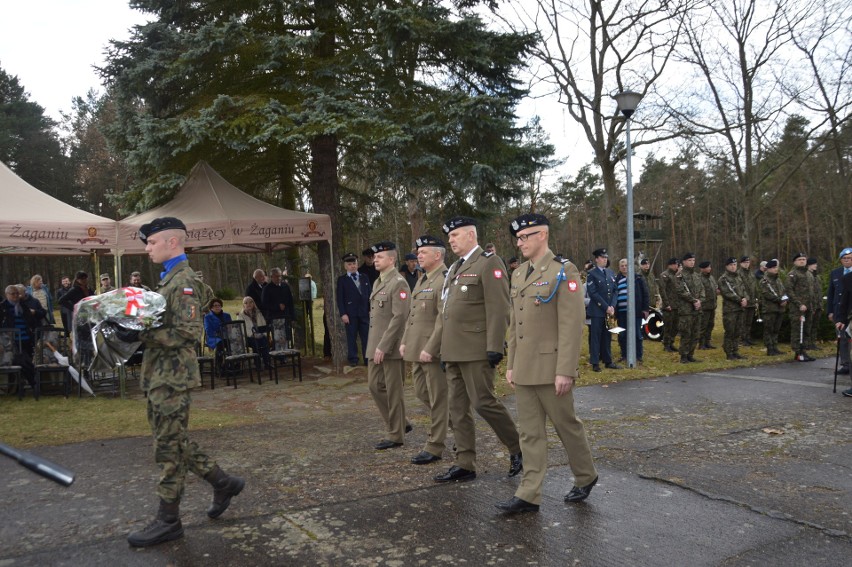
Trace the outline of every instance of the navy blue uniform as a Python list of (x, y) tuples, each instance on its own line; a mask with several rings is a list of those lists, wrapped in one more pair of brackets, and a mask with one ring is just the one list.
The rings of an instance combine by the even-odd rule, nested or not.
[[(337, 291), (336, 296), (338, 309), (340, 316), (347, 315), (349, 319), (349, 324), (345, 325), (347, 338), (347, 360), (352, 365), (358, 365), (358, 356), (357, 339), (360, 335), (361, 343), (361, 353), (366, 364), (366, 351), (370, 322), (370, 306), (371, 284), (367, 276), (357, 271), (353, 274), (347, 273), (340, 276), (337, 281)], [(357, 276), (357, 283), (352, 279), (353, 275)]]
[(608, 268), (601, 269), (596, 267), (588, 271), (586, 283), (586, 289), (590, 300), (587, 309), (587, 316), (590, 320), (589, 349), (589, 360), (592, 365), (598, 365), (602, 360), (605, 365), (612, 364), (610, 336), (606, 326), (606, 311), (608, 307), (616, 307), (617, 300), (615, 274)]

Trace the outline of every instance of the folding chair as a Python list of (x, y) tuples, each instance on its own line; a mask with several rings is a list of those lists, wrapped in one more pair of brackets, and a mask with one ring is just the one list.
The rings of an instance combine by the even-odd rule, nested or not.
[[(243, 370), (243, 363), (248, 362), (250, 380), (254, 382), (254, 364), (259, 365), (261, 360), (260, 354), (250, 351), (247, 345), (245, 323), (241, 319), (222, 324), (221, 331), (224, 347), (220, 376), (224, 373), (227, 381), (233, 379), (235, 389), (237, 385), (237, 375), (229, 376), (227, 374), (234, 371), (238, 368), (241, 374)], [(261, 384), (260, 371), (258, 371), (258, 384)]]
[(210, 376), (211, 389), (215, 389), (215, 374), (216, 370), (215, 365), (215, 357), (205, 352), (202, 341), (197, 341), (195, 347), (196, 357), (199, 367), (202, 388), (205, 373)]
[(61, 386), (64, 398), (69, 396), (71, 385), (71, 376), (67, 366), (60, 363), (57, 359), (55, 353), (67, 358), (70, 356), (70, 350), (68, 334), (63, 328), (47, 326), (37, 328), (35, 332), (34, 362), (35, 374), (35, 379), (42, 394), (46, 386)]
[(0, 375), (7, 375), (6, 394), (12, 393), (13, 387), (20, 388), (23, 377), (23, 368), (18, 362), (18, 358), (21, 352), (21, 343), (20, 332), (14, 328), (0, 328)]
[(270, 350), (269, 354), (276, 384), (278, 383), (278, 368), (292, 367), (294, 381), (298, 372), (298, 376), (300, 383), (302, 380), (302, 372), (300, 351), (296, 349), (290, 348), (288, 340), (288, 321), (284, 318), (276, 318), (271, 321), (269, 334)]

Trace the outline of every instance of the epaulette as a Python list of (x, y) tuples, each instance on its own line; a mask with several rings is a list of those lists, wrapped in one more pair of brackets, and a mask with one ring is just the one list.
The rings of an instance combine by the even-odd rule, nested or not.
[(445, 269), (444, 271), (443, 269), (442, 275), (445, 276), (448, 274), (449, 270)]
[(570, 261), (566, 258), (562, 258), (561, 256), (555, 256), (554, 259), (554, 261), (563, 265), (568, 263)]
[(485, 257), (489, 257), (495, 254), (492, 252), (488, 252), (484, 251), (480, 254)]

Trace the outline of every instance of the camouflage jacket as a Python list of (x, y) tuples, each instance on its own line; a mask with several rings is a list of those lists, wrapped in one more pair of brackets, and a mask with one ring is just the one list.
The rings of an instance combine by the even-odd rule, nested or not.
[(702, 302), (702, 311), (712, 311), (716, 309), (717, 305), (717, 294), (718, 286), (715, 277), (711, 274), (700, 273), (700, 278), (703, 285), (705, 298)]
[(785, 289), (777, 274), (766, 273), (759, 281), (759, 286), (761, 293), (761, 310), (765, 313), (776, 313), (786, 311)]
[(200, 374), (196, 357), (195, 346), (199, 339), (202, 327), (201, 306), (203, 291), (203, 285), (186, 261), (177, 264), (159, 283), (155, 291), (164, 296), (167, 302), (166, 310), (163, 315), (163, 324), (159, 327), (141, 333), (140, 338), (145, 345), (145, 349), (141, 371), (142, 379), (141, 388), (145, 392), (163, 385), (175, 390), (182, 391), (200, 386)]
[(677, 308), (678, 314), (682, 316), (701, 313), (695, 309), (694, 304), (697, 300), (703, 303), (705, 299), (704, 288), (699, 274), (693, 269), (684, 267), (680, 275), (675, 277), (675, 290), (676, 296), (673, 301)]
[(822, 282), (819, 276), (815, 272), (811, 271), (813, 278), (813, 282), (812, 304), (814, 312), (821, 312), (823, 307), (823, 297)]
[(796, 267), (788, 273), (786, 286), (785, 284), (786, 293), (789, 297), (790, 312), (798, 315), (801, 305), (805, 305), (809, 311), (813, 308), (812, 300), (813, 298), (813, 274), (805, 267)]
[(737, 312), (743, 310), (741, 303), (742, 298), (747, 297), (747, 291), (741, 277), (737, 271), (733, 273), (726, 270), (720, 277), (718, 281), (719, 288), (723, 299), (723, 313)]
[(662, 308), (670, 307), (674, 310), (676, 310), (676, 299), (677, 299), (675, 287), (676, 282), (677, 272), (667, 269), (663, 271), (659, 277), (658, 284), (659, 293), (661, 298)]
[(738, 268), (737, 272), (744, 286), (748, 302), (747, 307), (755, 307), (759, 300), (758, 281), (754, 274), (746, 269)]

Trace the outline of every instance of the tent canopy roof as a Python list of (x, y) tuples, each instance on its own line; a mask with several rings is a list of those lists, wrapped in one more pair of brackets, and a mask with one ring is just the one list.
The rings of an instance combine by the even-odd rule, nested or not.
[(287, 210), (257, 199), (245, 193), (224, 179), (206, 161), (199, 161), (193, 168), (185, 183), (170, 202), (140, 214), (128, 217), (119, 222), (119, 248), (126, 254), (144, 254), (144, 246), (138, 238), (138, 228), (156, 218), (169, 216), (181, 219), (187, 227), (189, 252), (267, 252), (313, 242), (331, 240), (331, 222), (328, 215), (307, 213)]

